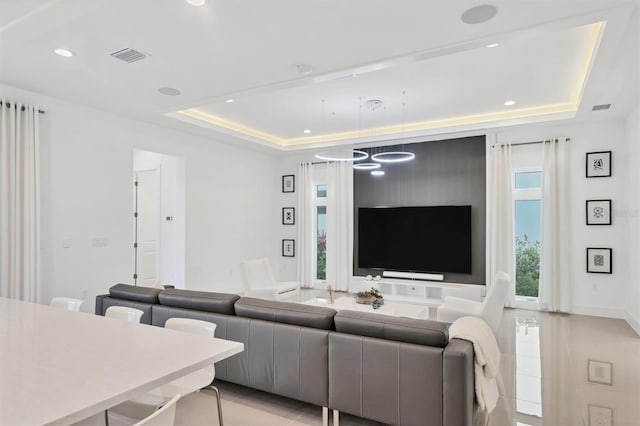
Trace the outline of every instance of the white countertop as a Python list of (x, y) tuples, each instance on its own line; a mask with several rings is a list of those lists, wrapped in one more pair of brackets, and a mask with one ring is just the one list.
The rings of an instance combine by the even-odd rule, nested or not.
[(0, 425), (68, 424), (88, 417), (198, 369), (243, 351), (243, 344), (220, 339), (209, 339), (204, 337), (142, 324), (134, 324), (99, 316), (61, 310), (40, 305), (0, 298)]

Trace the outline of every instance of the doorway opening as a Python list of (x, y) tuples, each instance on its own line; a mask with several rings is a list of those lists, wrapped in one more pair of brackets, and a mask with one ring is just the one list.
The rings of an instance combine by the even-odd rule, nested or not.
[(133, 154), (133, 232), (134, 266), (133, 277), (135, 286), (144, 286), (172, 285), (178, 288), (184, 288), (185, 274), (185, 163), (183, 158), (144, 150), (134, 149)]

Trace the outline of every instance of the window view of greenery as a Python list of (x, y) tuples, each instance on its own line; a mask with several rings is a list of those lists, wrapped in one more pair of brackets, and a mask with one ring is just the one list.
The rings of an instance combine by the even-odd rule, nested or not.
[(526, 234), (521, 238), (516, 236), (516, 295), (531, 297), (538, 297), (540, 262), (540, 241), (530, 241)]
[(516, 230), (516, 245), (515, 249), (516, 259), (516, 295), (527, 297), (538, 297), (539, 292), (540, 256), (541, 200), (517, 200), (515, 204)]
[(317, 258), (316, 256), (317, 266), (316, 278), (319, 280), (326, 280), (326, 236), (327, 238), (326, 229), (326, 206), (318, 206), (316, 211), (317, 229), (317, 244), (316, 248)]

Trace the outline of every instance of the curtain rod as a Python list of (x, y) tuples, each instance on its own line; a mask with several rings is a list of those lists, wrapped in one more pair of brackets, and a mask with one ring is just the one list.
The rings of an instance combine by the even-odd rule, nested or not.
[[(9, 102), (4, 102), (0, 101), (0, 105), (5, 105), (9, 108), (11, 107), (11, 103)], [(38, 109), (38, 113), (42, 114), (46, 114), (46, 112), (44, 110)], [(25, 111), (25, 106), (22, 106), (21, 109), (21, 111)], [(14, 103), (14, 107), (16, 106)]]
[[(515, 146), (519, 146), (537, 144), (541, 144), (547, 142), (554, 142), (552, 141), (558, 142), (563, 139), (563, 138), (557, 138), (553, 139), (549, 139), (537, 141), (524, 142), (520, 143), (513, 143), (509, 145)], [(498, 143), (491, 146), (493, 148), (496, 146), (503, 146), (508, 144), (502, 144)], [(566, 142), (570, 142), (572, 138), (564, 138), (564, 141)]]

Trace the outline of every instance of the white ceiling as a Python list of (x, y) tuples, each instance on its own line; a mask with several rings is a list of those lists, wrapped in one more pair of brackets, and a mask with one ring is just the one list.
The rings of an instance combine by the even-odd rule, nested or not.
[[(478, 1), (368, 0), (208, 0), (205, 6), (195, 8), (182, 0), (0, 0), (0, 82), (159, 124), (217, 138), (229, 137), (263, 143), (281, 149), (287, 144), (325, 143), (319, 136), (348, 131), (345, 142), (363, 141), (362, 135), (388, 139), (413, 123), (430, 123), (408, 129), (413, 135), (449, 131), (471, 126), (476, 128), (589, 114), (592, 103), (613, 102), (615, 107), (599, 116), (625, 114), (637, 95), (637, 65), (631, 53), (637, 50), (637, 32), (630, 19), (636, 0), (537, 1), (491, 0), (500, 12), (487, 24), (463, 25), (459, 15)], [(129, 65), (108, 55), (127, 46), (152, 55), (144, 60)], [(213, 123), (169, 113), (190, 108), (214, 118)], [(594, 58), (590, 56), (595, 22), (605, 22)], [(381, 99), (385, 108), (372, 112), (358, 105), (372, 98)], [(51, 53), (56, 46), (73, 50), (75, 57), (66, 60)], [(179, 97), (166, 97), (156, 90), (161, 87), (175, 87), (183, 92)], [(294, 71), (297, 63), (311, 64), (314, 73), (304, 76)], [(518, 101), (507, 113), (525, 109), (521, 116), (504, 115), (506, 99)], [(475, 122), (433, 122), (477, 115)], [(572, 109), (550, 111), (548, 105), (573, 103)], [(305, 128), (314, 130), (309, 140), (300, 139)], [(578, 85), (585, 70), (589, 71), (584, 87)], [(498, 48), (486, 49), (489, 42), (500, 42)], [(396, 126), (388, 131), (366, 129)]]

